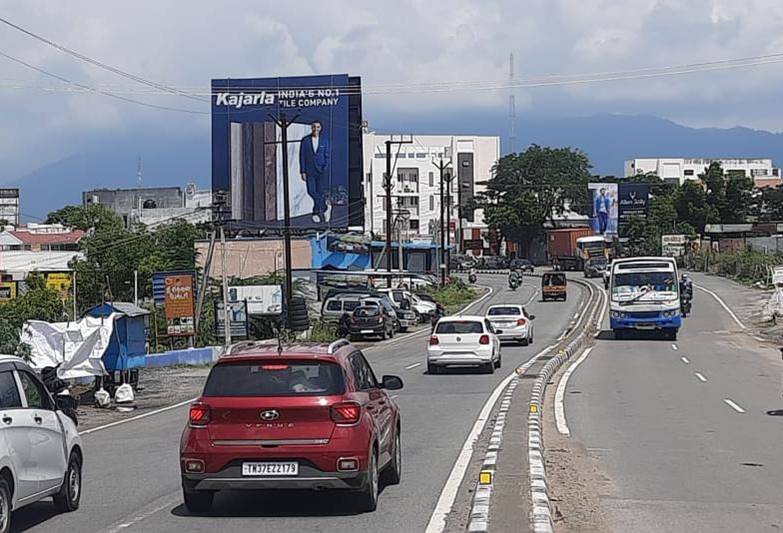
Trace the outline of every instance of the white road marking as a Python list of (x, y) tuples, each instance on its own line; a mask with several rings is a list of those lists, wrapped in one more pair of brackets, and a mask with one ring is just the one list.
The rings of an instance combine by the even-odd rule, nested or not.
[(679, 359), (685, 364), (689, 364), (690, 362), (688, 358), (683, 356)]
[(422, 363), (420, 362), (418, 363), (416, 363), (406, 366), (405, 369), (408, 370), (415, 368), (421, 365)]
[(179, 502), (181, 497), (178, 495), (175, 497), (170, 497), (165, 500), (164, 503), (138, 514), (127, 520), (117, 523), (105, 530), (108, 533), (117, 533), (132, 527), (142, 521), (170, 507), (175, 505)]
[[(516, 370), (502, 380), (494, 389), (486, 401), (464, 443), (453, 467), (443, 487), (437, 503), (426, 528), (424, 533), (440, 533), (444, 530), (446, 517), (452, 508), (459, 488), (471, 459), (474, 446), (487, 422), (495, 404), (503, 391), (512, 379), (517, 375)], [(553, 346), (549, 346), (531, 359), (537, 359), (549, 351)]]
[(533, 292), (531, 296), (523, 305), (524, 306), (529, 305), (535, 298), (539, 291), (539, 290), (537, 287)]
[(571, 375), (590, 353), (593, 347), (584, 350), (580, 357), (572, 363), (568, 369), (563, 374), (557, 388), (555, 398), (555, 416), (557, 429), (562, 435), (570, 436), (570, 431), (568, 427), (565, 415), (564, 402), (564, 396), (568, 381)]
[(392, 400), (397, 398), (400, 396), (397, 394), (393, 395), (390, 396), (390, 397)]
[(746, 329), (746, 327), (737, 316), (727, 305), (718, 294), (711, 290), (703, 287), (699, 285), (694, 285), (699, 289), (711, 295), (728, 313), (741, 329)]
[(745, 413), (746, 411), (740, 406), (729, 398), (725, 398), (723, 401), (733, 409), (739, 413)]
[(130, 422), (142, 419), (189, 404), (197, 400), (199, 398), (195, 397), (176, 404), (161, 408), (129, 418), (121, 420), (79, 432), (79, 435), (85, 435), (113, 427)]
[(707, 378), (705, 376), (698, 372), (694, 372), (695, 376), (702, 382), (707, 382)]
[(671, 346), (673, 350), (677, 351), (678, 350), (678, 346), (677, 345), (673, 343)]

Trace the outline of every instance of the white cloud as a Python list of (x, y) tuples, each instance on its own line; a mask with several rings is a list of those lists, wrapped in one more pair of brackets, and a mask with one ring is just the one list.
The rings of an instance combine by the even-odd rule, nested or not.
[[(335, 0), (328, 2), (272, 3), (247, 0), (143, 2), (30, 2), (18, 0), (4, 4), (4, 17), (85, 54), (162, 83), (207, 90), (210, 78), (345, 72), (362, 76), (366, 86), (429, 82), (505, 80), (509, 51), (515, 52), (518, 77), (617, 70), (670, 65), (783, 51), (783, 4), (778, 0), (563, 0), (401, 1), (395, 2)], [(775, 103), (783, 75), (783, 63), (752, 69), (695, 74), (676, 78), (516, 91), (519, 111), (555, 115), (562, 109), (579, 109), (583, 115), (613, 111), (687, 117), (694, 124), (766, 126), (781, 123), (783, 112)], [(4, 88), (0, 83), (0, 105), (4, 118), (0, 125), (0, 162), (30, 168), (80, 149), (91, 136), (109, 137), (139, 124), (172, 132), (199, 129), (208, 136), (208, 118), (159, 112), (94, 95)], [(1, 27), (0, 50), (51, 71), (93, 85), (106, 85), (121, 91), (144, 92), (145, 88), (69, 57), (7, 27)], [(394, 94), (366, 98), (367, 113), (402, 110), (434, 114), (460, 109), (506, 106), (507, 91), (452, 91), (407, 96)], [(0, 58), (3, 79), (22, 80), (28, 85), (58, 87), (62, 84)], [(209, 108), (184, 98), (160, 95), (131, 94), (150, 103), (204, 110)], [(39, 148), (43, 137), (49, 140), (45, 149)]]

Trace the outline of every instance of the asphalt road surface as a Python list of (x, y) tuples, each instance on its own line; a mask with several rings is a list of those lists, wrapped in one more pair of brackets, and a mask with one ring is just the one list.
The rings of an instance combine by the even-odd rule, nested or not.
[[(612, 531), (727, 531), (779, 531), (783, 526), (783, 463), (781, 454), (783, 434), (783, 410), (780, 355), (774, 345), (760, 343), (740, 327), (708, 293), (696, 290), (692, 315), (687, 318), (677, 342), (648, 339), (615, 341), (606, 333), (570, 380), (565, 396), (565, 409), (573, 439), (580, 439), (595, 458), (609, 481), (600, 498)], [(713, 285), (727, 282), (715, 279)]]
[(358, 515), (343, 502), (339, 494), (296, 492), (225, 492), (217, 496), (212, 514), (208, 516), (190, 516), (182, 505), (178, 459), (178, 444), (187, 413), (186, 406), (84, 436), (85, 453), (84, 490), (80, 509), (72, 514), (55, 515), (49, 502), (41, 502), (22, 509), (14, 514), (15, 531), (71, 531), (83, 533), (99, 531), (201, 532), (294, 531), (387, 531), (410, 532), (424, 530), (466, 437), (484, 403), (495, 386), (514, 369), (557, 338), (574, 313), (577, 302), (576, 287), (572, 287), (572, 296), (567, 303), (540, 303), (539, 278), (526, 278), (524, 285), (515, 292), (507, 290), (505, 276), (479, 276), (479, 283), (494, 287), (493, 294), (468, 312), (483, 313), (488, 305), (496, 303), (529, 303), (528, 308), (535, 316), (535, 344), (527, 347), (503, 346), (503, 368), (491, 375), (462, 371), (432, 376), (426, 373), (425, 357), (428, 330), (376, 345), (365, 352), (377, 374), (398, 374), (404, 379), (405, 387), (396, 399), (402, 411), (403, 433), (403, 479), (400, 485), (389, 487), (382, 492), (377, 512)]

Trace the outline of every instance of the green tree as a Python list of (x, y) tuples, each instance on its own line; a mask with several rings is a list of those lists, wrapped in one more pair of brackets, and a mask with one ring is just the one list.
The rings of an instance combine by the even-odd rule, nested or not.
[(761, 203), (759, 216), (762, 221), (779, 221), (783, 220), (783, 186), (779, 186), (777, 187), (768, 187), (761, 190)]
[(702, 181), (706, 189), (705, 201), (709, 209), (706, 214), (706, 223), (711, 224), (721, 223), (726, 224), (744, 223), (747, 219), (753, 202), (753, 180), (745, 175), (744, 171), (737, 172), (731, 171), (725, 174), (719, 162), (712, 162), (699, 177)]
[(553, 221), (553, 216), (563, 214), (568, 208), (585, 213), (588, 207), (585, 202), (585, 188), (591, 176), (589, 159), (583, 152), (569, 148), (553, 148), (531, 145), (526, 151), (502, 157), (493, 168), (493, 176), (487, 183), (487, 190), (477, 198), (476, 207), (483, 208), (485, 220), (490, 227), (497, 228), (504, 237), (519, 244), (522, 254), (526, 253), (533, 239), (542, 233), (544, 222)]
[(677, 218), (678, 222), (684, 222), (695, 228), (698, 233), (703, 233), (705, 225), (711, 220), (719, 216), (714, 207), (706, 204), (706, 194), (704, 188), (700, 183), (693, 180), (687, 180), (679, 188), (674, 198), (674, 203), (677, 213)]
[(92, 228), (123, 228), (123, 222), (121, 218), (105, 206), (101, 204), (92, 204), (87, 206), (66, 206), (48, 214), (45, 223), (50, 224), (59, 223), (67, 227), (83, 230), (85, 231)]
[(64, 319), (65, 310), (59, 294), (54, 290), (47, 288), (43, 276), (32, 274), (26, 278), (27, 289), (19, 294), (16, 299), (0, 306), (0, 353), (13, 354), (25, 356), (29, 353), (25, 346), (20, 345), (20, 337), (23, 324), (29, 320), (60, 321)]

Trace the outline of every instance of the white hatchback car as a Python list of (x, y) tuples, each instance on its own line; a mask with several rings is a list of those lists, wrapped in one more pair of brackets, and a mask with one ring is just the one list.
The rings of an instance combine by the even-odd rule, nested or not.
[(497, 335), (502, 332), (494, 329), (489, 320), (480, 316), (451, 316), (441, 318), (437, 323), (429, 341), (427, 361), (428, 374), (437, 374), (442, 369), (448, 366), (477, 366), (489, 373), (494, 373), (494, 369), (501, 367), (501, 359), (500, 342)]
[(82, 444), (74, 422), (62, 409), (74, 410), (75, 402), (71, 396), (58, 396), (56, 402), (40, 379), (22, 359), (10, 356), (0, 356), (0, 533), (6, 533), (10, 530), (11, 512), (26, 505), (52, 496), (55, 507), (63, 513), (78, 509), (81, 494), (82, 480)]
[(502, 330), (502, 333), (497, 335), (500, 341), (509, 341), (518, 342), (525, 346), (532, 344), (534, 339), (533, 328), (533, 321), (536, 315), (530, 315), (523, 306), (514, 304), (502, 304), (489, 307), (486, 317), (496, 330)]

